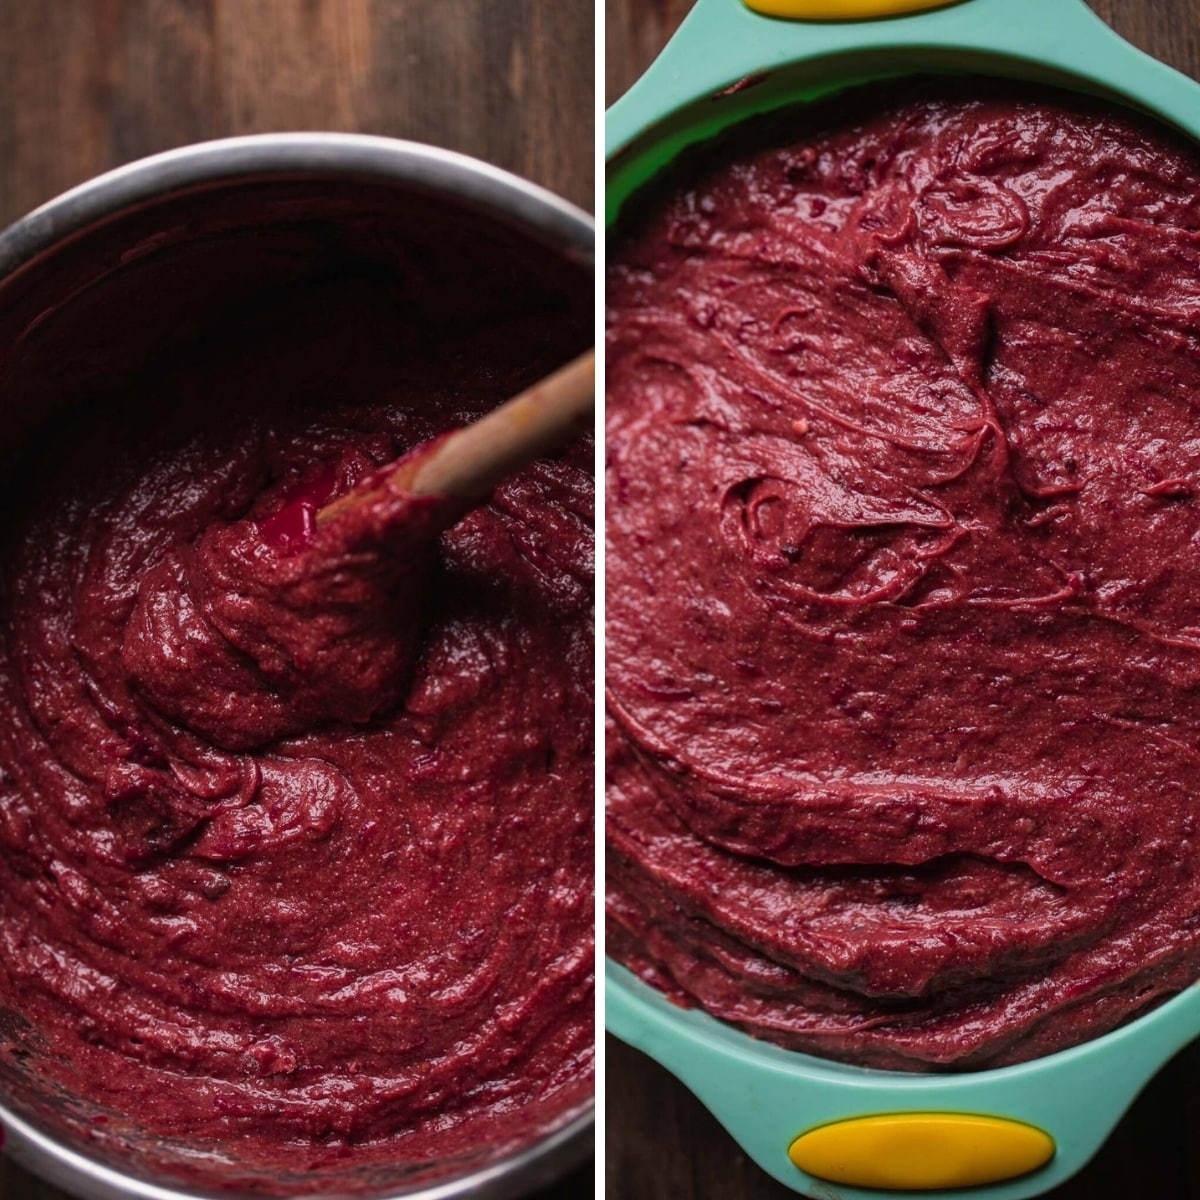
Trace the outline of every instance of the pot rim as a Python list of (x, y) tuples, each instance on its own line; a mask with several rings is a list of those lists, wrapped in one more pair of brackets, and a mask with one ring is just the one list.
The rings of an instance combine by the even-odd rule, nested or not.
[[(107, 220), (156, 201), (211, 186), (284, 177), (356, 179), (393, 185), (426, 195), (441, 196), (514, 229), (587, 268), (594, 268), (594, 221), (588, 213), (551, 192), (516, 175), (466, 155), (417, 142), (373, 135), (326, 132), (288, 132), (247, 135), (196, 143), (144, 157), (97, 176), (44, 203), (0, 232), (0, 289), (47, 252)], [(10, 1106), (7, 1093), (0, 1091), (0, 1146), (7, 1155), (45, 1179), (90, 1200), (237, 1200), (239, 1193), (227, 1189), (207, 1190), (139, 1177), (105, 1163), (68, 1144)], [(596, 1101), (593, 1097), (527, 1147), (458, 1177), (414, 1189), (361, 1194), (363, 1200), (508, 1200), (549, 1182), (584, 1160), (593, 1140)], [(261, 1198), (262, 1192), (243, 1192), (243, 1196)], [(312, 1192), (314, 1199), (338, 1193)]]
[[(229, 1190), (191, 1189), (182, 1185), (160, 1183), (122, 1171), (65, 1144), (33, 1122), (17, 1115), (0, 1100), (0, 1129), (5, 1134), (3, 1152), (44, 1179), (88, 1200), (235, 1200), (263, 1200), (270, 1193)], [(363, 1192), (360, 1200), (515, 1200), (531, 1189), (550, 1183), (584, 1161), (591, 1146), (596, 1104), (592, 1098), (566, 1122), (515, 1154), (500, 1158), (468, 1174), (407, 1191)], [(306, 1200), (328, 1200), (336, 1196), (359, 1200), (359, 1192), (302, 1192)]]
[(583, 210), (535, 183), (466, 155), (417, 142), (374, 135), (321, 132), (289, 132), (247, 135), (195, 143), (142, 158), (92, 178), (47, 201), (0, 232), (0, 285), (48, 249), (100, 222), (147, 202), (209, 185), (282, 176), (323, 176), (397, 184), (426, 195), (447, 196), (482, 214), (489, 215), (588, 266), (594, 265), (594, 220)]

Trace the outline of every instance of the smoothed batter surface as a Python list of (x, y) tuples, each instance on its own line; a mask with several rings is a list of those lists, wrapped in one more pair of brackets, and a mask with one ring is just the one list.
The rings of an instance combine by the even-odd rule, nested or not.
[(914, 1069), (993, 1066), (1044, 1054), (1108, 1030), (1200, 974), (1200, 161), (1194, 149), (1140, 118), (1067, 95), (974, 82), (877, 88), (747, 125), (698, 157), (630, 223), (613, 255), (608, 284), (608, 911), (610, 952), (662, 991), (784, 1046), (869, 1065)]
[(99, 1106), (95, 1137), (146, 1146), (145, 1134), (176, 1139), (209, 1154), (207, 1182), (225, 1159), (289, 1192), (323, 1186), (319, 1168), (430, 1163), (522, 1145), (585, 1102), (592, 1085), (592, 483), (588, 445), (533, 465), (460, 521), (400, 495), (308, 537), (304, 513), (415, 445), (474, 418), (575, 354), (589, 332), (563, 305), (460, 325), (425, 323), (382, 282), (335, 281), (270, 298), (196, 350), (88, 410), (62, 419), (25, 455), (24, 508), (8, 510), (0, 578), (0, 1053), (21, 1058), (54, 1084)]

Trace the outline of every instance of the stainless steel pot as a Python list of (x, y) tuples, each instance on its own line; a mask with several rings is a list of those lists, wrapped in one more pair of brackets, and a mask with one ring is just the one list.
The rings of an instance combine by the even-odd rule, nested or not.
[[(573, 271), (590, 312), (595, 230), (588, 215), (533, 184), (462, 155), (403, 141), (357, 135), (302, 133), (235, 138), (169, 151), (107, 173), (45, 204), (0, 235), (0, 456), (28, 429), (45, 422), (55, 406), (104, 390), (153, 351), (154, 345), (239, 294), (267, 284), (295, 282), (319, 264), (389, 254), (399, 223), (415, 218), (506, 246), (515, 271)], [(8, 1154), (46, 1179), (90, 1200), (182, 1200), (250, 1195), (192, 1164), (188, 1183), (170, 1169), (147, 1168), (136, 1153), (115, 1152), (87, 1131), (86, 1107), (71, 1098), (47, 1099), (29, 1074), (0, 1072), (0, 1131)], [(585, 1158), (593, 1142), (593, 1105), (589, 1100), (526, 1146), (498, 1157), (485, 1152), (450, 1164), (331, 1175), (318, 1194), (447, 1199), (508, 1200), (546, 1183)], [(138, 315), (114, 336), (103, 320), (116, 298)], [(139, 306), (136, 295), (150, 281), (169, 301)]]

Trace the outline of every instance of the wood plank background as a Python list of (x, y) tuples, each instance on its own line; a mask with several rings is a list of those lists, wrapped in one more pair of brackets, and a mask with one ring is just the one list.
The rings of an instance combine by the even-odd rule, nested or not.
[[(282, 130), (341, 130), (412, 138), (468, 153), (532, 179), (590, 210), (594, 195), (594, 10), (592, 0), (455, 0), (450, 4), (413, 0), (0, 0), (0, 226), (102, 170), (157, 151), (213, 137)], [(0, 1163), (0, 1200), (61, 1200), (64, 1194), (9, 1163)], [(537, 1200), (575, 1200), (595, 1193), (589, 1164)]]
[(323, 129), (375, 133), (426, 141), (480, 157), (543, 184), (589, 210), (594, 196), (594, 10), (590, 0), (456, 0), (451, 4), (403, 0), (0, 0), (0, 224), (6, 224), (37, 204), (105, 169), (162, 149), (217, 137), (265, 131)]
[[(744, 1156), (716, 1122), (680, 1084), (650, 1060), (610, 1037), (607, 1046), (606, 1196), (612, 1200), (795, 1200), (795, 1193), (775, 1183)], [(1098, 1157), (1078, 1176), (1049, 1195), (1048, 1200), (1200, 1200), (1200, 1044), (1194, 1044), (1163, 1069), (1133, 1107)], [(1200, 0), (1090, 0), (1095, 11), (1130, 41), (1195, 78), (1200, 78)], [(691, 0), (606, 0), (606, 101), (611, 104), (642, 73), (691, 6)]]

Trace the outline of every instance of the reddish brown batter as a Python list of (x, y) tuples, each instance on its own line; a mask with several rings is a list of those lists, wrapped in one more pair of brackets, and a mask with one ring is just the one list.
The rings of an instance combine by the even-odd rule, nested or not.
[(788, 1047), (888, 1067), (986, 1066), (1025, 1059), (1101, 1033), (1197, 977), (1200, 955), (1200, 165), (1194, 150), (1140, 119), (1053, 93), (1020, 95), (975, 84), (867, 94), (771, 119), (714, 149), (630, 232), (615, 255), (609, 282), (609, 948), (666, 993)]
[(333, 1163), (424, 1163), (524, 1142), (580, 1105), (590, 1091), (592, 1052), (592, 491), (589, 447), (532, 466), (463, 520), (397, 494), (311, 533), (312, 508), (417, 443), (472, 419), (575, 354), (588, 331), (566, 311), (438, 328), (392, 308), (386, 286), (334, 283), (263, 303), (268, 316), (160, 372), (117, 399), (59, 422), (26, 457), (28, 493), (0, 553), (0, 1030), (19, 1030), (0, 1052), (32, 1056), (42, 1074), (109, 1112), (108, 1135), (148, 1130), (270, 1173), (291, 1191), (322, 1185), (309, 1171)]

